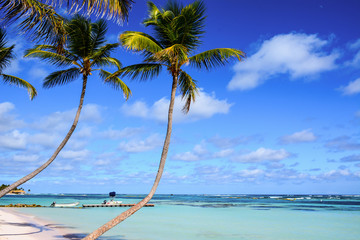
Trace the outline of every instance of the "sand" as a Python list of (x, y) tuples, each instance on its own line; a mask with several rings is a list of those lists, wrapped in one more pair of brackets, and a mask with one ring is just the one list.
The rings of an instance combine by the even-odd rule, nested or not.
[(73, 234), (65, 228), (63, 226), (41, 220), (33, 216), (23, 214), (19, 212), (14, 209), (4, 208), (0, 208), (0, 240), (50, 240), (54, 239), (59, 240), (67, 239), (67, 240), (71, 239), (75, 240), (80, 238)]

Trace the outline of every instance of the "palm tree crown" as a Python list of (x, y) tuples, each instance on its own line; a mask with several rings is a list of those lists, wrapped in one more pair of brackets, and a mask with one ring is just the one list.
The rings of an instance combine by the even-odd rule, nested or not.
[(37, 91), (36, 90), (31, 84), (24, 80), (20, 78), (11, 75), (5, 74), (3, 72), (5, 68), (9, 65), (11, 61), (14, 57), (13, 50), (15, 46), (16, 45), (13, 45), (9, 47), (6, 46), (7, 42), (6, 41), (6, 35), (4, 30), (0, 28), (0, 77), (2, 77), (3, 82), (6, 83), (26, 88), (28, 91), (31, 100), (37, 95)]
[(153, 27), (155, 38), (150, 35), (140, 32), (127, 31), (120, 35), (120, 41), (125, 48), (142, 53), (144, 57), (143, 63), (129, 66), (124, 68), (115, 74), (137, 78), (143, 80), (157, 76), (160, 72), (162, 68), (166, 68), (172, 77), (176, 77), (182, 94), (186, 101), (183, 111), (188, 112), (192, 101), (194, 101), (197, 90), (196, 80), (192, 79), (191, 76), (182, 69), (183, 66), (189, 64), (194, 67), (199, 68), (204, 68), (208, 70), (214, 67), (225, 65), (231, 60), (242, 60), (246, 55), (240, 50), (229, 48), (217, 48), (200, 53), (194, 54), (201, 43), (200, 39), (204, 33), (205, 7), (202, 1), (197, 1), (185, 7), (174, 1), (169, 1), (164, 9), (159, 9), (153, 2), (148, 2), (149, 13), (149, 17), (143, 21), (144, 25)]
[(116, 89), (121, 89), (123, 92), (127, 100), (132, 93), (125, 83), (115, 76), (111, 77), (109, 72), (101, 68), (105, 66), (115, 66), (118, 70), (121, 69), (121, 62), (115, 58), (110, 57), (110, 53), (118, 47), (119, 43), (110, 44), (106, 44), (105, 36), (107, 29), (106, 22), (102, 20), (92, 23), (87, 20), (82, 16), (76, 15), (72, 20), (65, 24), (65, 29), (68, 36), (63, 54), (58, 54), (55, 46), (51, 45), (38, 45), (34, 48), (26, 51), (25, 57), (34, 57), (39, 58), (57, 66), (68, 67), (67, 69), (53, 72), (45, 78), (43, 86), (47, 88), (65, 84), (75, 80), (80, 76), (87, 77), (92, 74), (93, 71), (100, 71), (100, 78), (106, 79), (105, 83), (109, 84)]

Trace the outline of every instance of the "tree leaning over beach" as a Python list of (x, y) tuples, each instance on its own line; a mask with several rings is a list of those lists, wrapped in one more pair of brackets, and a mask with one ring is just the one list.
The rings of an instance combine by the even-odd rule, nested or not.
[(237, 60), (241, 61), (246, 55), (240, 50), (229, 48), (217, 48), (193, 55), (197, 48), (201, 44), (200, 38), (203, 34), (205, 15), (204, 17), (205, 8), (202, 1), (197, 1), (184, 7), (175, 1), (169, 1), (164, 9), (159, 10), (154, 3), (148, 1), (149, 14), (149, 18), (143, 21), (143, 25), (153, 27), (156, 37), (140, 32), (127, 31), (120, 35), (120, 41), (124, 47), (135, 52), (143, 53), (144, 59), (142, 63), (125, 67), (111, 76), (127, 76), (133, 79), (145, 80), (158, 76), (164, 67), (172, 77), (172, 84), (170, 102), (168, 112), (168, 121), (166, 134), (158, 170), (154, 183), (148, 195), (142, 200), (134, 206), (122, 213), (99, 228), (84, 238), (83, 240), (96, 239), (104, 233), (136, 212), (149, 202), (155, 193), (161, 178), (164, 168), (170, 143), (175, 96), (178, 86), (185, 102), (183, 110), (186, 114), (189, 111), (191, 103), (195, 101), (196, 94), (198, 90), (195, 80), (186, 72), (182, 68), (188, 64), (199, 69), (204, 69), (208, 70), (215, 67), (222, 66), (232, 60)]
[(7, 43), (6, 38), (6, 34), (4, 30), (0, 28), (0, 78), (1, 76), (3, 82), (7, 84), (14, 85), (21, 87), (26, 88), (29, 94), (31, 101), (37, 94), (37, 92), (35, 88), (28, 82), (18, 77), (6, 74), (3, 73), (4, 69), (8, 66), (10, 65), (11, 61), (14, 57), (13, 50), (15, 46), (16, 45), (12, 45), (8, 47), (6, 45)]
[(44, 88), (49, 88), (61, 85), (67, 84), (77, 79), (82, 76), (82, 88), (79, 105), (72, 125), (70, 129), (65, 137), (49, 160), (33, 172), (22, 178), (0, 192), (0, 198), (7, 193), (18, 186), (33, 178), (51, 164), (69, 140), (77, 125), (80, 115), (84, 100), (88, 78), (95, 71), (99, 71), (99, 76), (103, 79), (105, 83), (117, 90), (121, 90), (127, 100), (131, 94), (131, 92), (127, 85), (118, 77), (103, 69), (101, 67), (111, 66), (115, 66), (117, 70), (121, 69), (121, 62), (115, 58), (110, 57), (111, 52), (119, 47), (119, 43), (110, 44), (106, 44), (105, 36), (107, 29), (106, 23), (103, 19), (93, 23), (83, 17), (77, 15), (72, 20), (65, 24), (65, 28), (68, 36), (65, 48), (63, 54), (58, 54), (56, 46), (48, 45), (39, 45), (32, 49), (27, 50), (25, 57), (32, 57), (39, 58), (59, 67), (70, 67), (66, 69), (54, 72), (46, 77), (43, 84)]

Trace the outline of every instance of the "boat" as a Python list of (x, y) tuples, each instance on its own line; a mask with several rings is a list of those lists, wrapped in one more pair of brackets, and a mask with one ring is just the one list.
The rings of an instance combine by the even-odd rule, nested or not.
[(111, 192), (110, 191), (109, 196), (111, 199), (109, 201), (105, 200), (104, 200), (102, 204), (111, 205), (115, 205), (122, 204), (122, 201), (115, 201), (114, 199), (116, 195), (116, 192)]
[(80, 204), (78, 203), (80, 202), (68, 203), (58, 203), (54, 202), (49, 206), (52, 207), (74, 207)]

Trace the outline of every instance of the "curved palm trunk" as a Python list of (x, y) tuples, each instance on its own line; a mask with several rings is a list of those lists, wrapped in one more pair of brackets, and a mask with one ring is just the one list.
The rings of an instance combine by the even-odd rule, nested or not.
[(42, 171), (49, 165), (53, 162), (59, 153), (63, 148), (66, 144), (74, 131), (77, 125), (80, 115), (81, 110), (83, 105), (84, 98), (86, 90), (87, 78), (84, 74), (83, 79), (83, 83), (80, 101), (75, 118), (71, 127), (66, 136), (49, 160), (37, 169), (31, 173), (17, 181), (1, 191), (0, 192), (0, 198), (4, 196), (4, 195), (22, 184), (26, 182), (34, 177)]
[(155, 193), (158, 186), (163, 173), (164, 168), (169, 148), (172, 129), (173, 110), (174, 106), (175, 96), (177, 86), (178, 76), (174, 76), (173, 79), (169, 109), (168, 114), (168, 119), (167, 130), (161, 157), (157, 174), (153, 185), (151, 189), (149, 194), (142, 200), (134, 206), (119, 215), (94, 231), (81, 240), (91, 240), (96, 239), (107, 231), (126, 219), (132, 215), (139, 210), (149, 202)]

